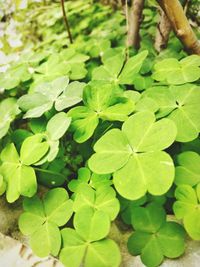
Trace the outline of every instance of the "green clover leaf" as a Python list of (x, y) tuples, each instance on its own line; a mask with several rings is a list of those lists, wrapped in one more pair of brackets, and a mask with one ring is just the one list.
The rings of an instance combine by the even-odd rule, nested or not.
[(0, 139), (6, 135), (10, 127), (10, 124), (20, 112), (20, 111), (17, 105), (16, 99), (12, 98), (8, 98), (0, 102), (0, 115), (1, 113), (0, 120)]
[(28, 65), (23, 63), (21, 64), (15, 65), (9, 68), (5, 73), (1, 73), (0, 76), (0, 88), (5, 88), (3, 89), (9, 90), (16, 87), (17, 86), (22, 82), (24, 82), (30, 79), (31, 78), (31, 74), (28, 69)]
[(43, 134), (36, 134), (25, 139), (23, 143), (22, 144), (20, 152), (20, 159), (23, 165), (31, 165), (35, 163), (41, 159), (47, 152), (49, 148), (49, 144), (46, 142), (45, 137)]
[(115, 187), (119, 194), (128, 199), (133, 200), (137, 199), (143, 196), (147, 191), (153, 195), (161, 195), (167, 192), (174, 180), (174, 170), (173, 161), (167, 153), (162, 151), (171, 145), (175, 140), (177, 132), (175, 124), (170, 119), (162, 119), (156, 122), (155, 115), (147, 111), (139, 112), (131, 116), (124, 123), (121, 130), (117, 129), (113, 129), (109, 131), (98, 140), (94, 146), (95, 154), (90, 158), (88, 163), (91, 170), (96, 173), (102, 174), (113, 173), (113, 182)]
[(200, 130), (200, 116), (199, 118), (200, 108), (199, 104), (200, 98), (200, 92), (199, 88), (195, 85), (191, 84), (186, 84), (179, 86), (172, 86), (168, 87), (162, 86), (153, 87), (145, 91), (144, 95), (154, 99), (157, 103), (159, 107), (157, 114), (157, 118), (167, 117), (174, 121), (177, 127), (178, 131), (177, 138), (176, 136), (176, 141), (183, 142), (188, 142), (193, 140), (198, 137)]
[(6, 190), (6, 182), (5, 182), (3, 177), (0, 173), (0, 196), (3, 195)]
[(36, 118), (41, 116), (52, 108), (54, 104), (57, 111), (60, 111), (64, 109), (74, 105), (82, 101), (82, 94), (85, 83), (73, 82), (68, 85), (69, 81), (68, 77), (60, 77), (50, 82), (43, 82), (36, 85), (31, 93), (21, 96), (18, 101), (18, 104), (21, 109), (26, 112), (23, 118)]
[(12, 203), (18, 199), (20, 195), (31, 197), (36, 193), (37, 187), (36, 175), (34, 169), (29, 165), (35, 164), (43, 158), (47, 153), (49, 149), (49, 144), (46, 142), (44, 134), (37, 134), (32, 136), (27, 137), (22, 144), (20, 151), (20, 156), (18, 153), (13, 143), (9, 144), (5, 147), (1, 153), (1, 159), (2, 163), (1, 168), (2, 173), (7, 185), (6, 193), (7, 201)]
[(58, 111), (60, 111), (69, 107), (73, 106), (82, 101), (83, 87), (84, 89), (85, 83), (76, 81), (74, 81), (67, 86), (65, 90), (57, 99), (55, 103), (55, 109)]
[(54, 80), (62, 76), (68, 75), (69, 72), (71, 68), (69, 64), (67, 62), (63, 61), (59, 54), (58, 54), (55, 53), (50, 56), (49, 56), (48, 60), (39, 66), (35, 69), (34, 79), (38, 82), (45, 82)]
[(72, 48), (68, 48), (63, 50), (62, 50), (59, 55), (59, 56), (64, 62), (66, 64), (69, 66), (70, 66), (69, 76), (70, 80), (78, 80), (82, 79), (86, 76), (87, 72), (87, 70), (85, 67), (85, 66), (84, 62), (88, 60), (89, 58), (88, 56), (77, 52)]
[(34, 91), (19, 98), (18, 103), (19, 107), (24, 111), (26, 112), (24, 116), (24, 118), (35, 118), (39, 117), (44, 113), (52, 108), (54, 103), (60, 95), (66, 88), (69, 82), (69, 81), (68, 77), (61, 77), (49, 82), (42, 82), (37, 85), (34, 87)]
[(200, 57), (196, 55), (192, 55), (185, 58), (179, 61), (175, 58), (168, 58), (161, 61), (155, 64), (153, 73), (152, 78), (156, 80), (157, 81), (165, 81), (169, 84), (177, 85), (182, 84), (193, 82), (199, 79), (200, 77)]
[(155, 267), (160, 265), (165, 257), (172, 258), (176, 258), (183, 254), (185, 249), (184, 239), (185, 237), (185, 233), (183, 227), (177, 223), (173, 222), (166, 222), (166, 216), (165, 212), (163, 208), (157, 204), (153, 203), (144, 208), (140, 207), (136, 207), (132, 209), (132, 224), (135, 230), (135, 231), (129, 238), (127, 246), (130, 253), (135, 256), (140, 255), (142, 261), (146, 266), (151, 267)]
[(68, 189), (69, 187), (70, 191), (75, 192), (78, 190), (79, 185), (84, 184), (88, 184), (95, 189), (97, 189), (101, 187), (102, 186), (108, 186), (112, 185), (112, 181), (110, 179), (110, 174), (101, 175), (93, 173), (86, 167), (83, 167), (78, 170), (78, 178), (76, 179), (72, 179), (68, 184)]
[(47, 161), (50, 162), (54, 160), (57, 155), (59, 151), (59, 140), (65, 133), (69, 127), (71, 122), (71, 118), (69, 118), (64, 112), (60, 112), (51, 117), (46, 126), (46, 132), (43, 132), (44, 137), (48, 145), (49, 149), (48, 153), (35, 164), (36, 165), (41, 165)]
[(92, 189), (88, 184), (80, 184), (75, 194), (74, 201), (74, 207), (73, 207), (75, 212), (79, 211), (82, 207), (89, 206), (96, 210), (104, 211), (109, 217), (112, 222), (115, 219), (119, 212), (120, 207), (119, 206), (119, 202), (117, 198), (116, 197), (116, 193), (111, 186), (107, 186), (101, 187), (96, 190)]
[(182, 153), (177, 156), (177, 162), (179, 166), (176, 167), (175, 172), (175, 182), (177, 185), (186, 184), (193, 186), (198, 185), (196, 184), (200, 183), (200, 158), (199, 154), (196, 153), (191, 151), (187, 151)]
[(200, 185), (198, 184), (196, 189), (193, 188), (189, 185), (182, 185), (178, 186), (175, 192), (175, 196), (177, 200), (174, 204), (173, 207), (174, 212), (178, 220), (179, 219), (183, 219), (184, 228), (192, 239), (196, 240), (200, 240), (200, 223), (199, 225), (200, 217), (200, 211), (199, 207), (200, 201)]
[(119, 84), (133, 84), (134, 78), (135, 75), (139, 72), (146, 57), (147, 57), (148, 51), (143, 51), (136, 55), (136, 56), (129, 58), (125, 64), (124, 66), (124, 64), (125, 58), (123, 54), (119, 53), (105, 60), (104, 61), (104, 65), (103, 65), (99, 67), (95, 68), (92, 74), (92, 79), (95, 80), (103, 80), (113, 82)]
[(73, 108), (68, 112), (68, 116), (72, 118), (72, 124), (71, 128), (74, 133), (74, 138), (76, 142), (80, 143), (84, 142), (91, 137), (99, 122), (99, 119), (114, 121), (116, 120), (123, 121), (127, 119), (128, 115), (134, 111), (135, 107), (134, 102), (123, 95), (123, 92), (117, 87), (102, 81), (92, 81), (84, 88), (83, 99), (85, 106), (80, 106)]
[(83, 261), (84, 267), (110, 267), (108, 266), (119, 267), (121, 259), (119, 249), (115, 242), (109, 239), (105, 238), (108, 235), (110, 227), (110, 221), (107, 214), (102, 211), (95, 211), (89, 207), (83, 207), (74, 215), (74, 224), (75, 230), (70, 228), (66, 228), (61, 231), (63, 240), (63, 249), (61, 250), (60, 257), (61, 262), (67, 267), (79, 267)]
[[(1, 153), (1, 159), (2, 163), (1, 167), (1, 171), (6, 183), (7, 183), (6, 196), (8, 202), (11, 203), (15, 201), (19, 198), (20, 195), (31, 197), (36, 193), (37, 188), (37, 184), (35, 172), (33, 168), (27, 165), (23, 164), (20, 157), (13, 143), (12, 144), (8, 144), (3, 150)], [(25, 154), (22, 153), (22, 159), (28, 162), (32, 162), (37, 159), (37, 155), (32, 157), (31, 154), (29, 158), (25, 158)], [(39, 154), (41, 157), (41, 151), (46, 151), (42, 148), (40, 148)], [(34, 148), (36, 147), (34, 144)]]
[(22, 233), (30, 237), (30, 245), (35, 254), (41, 257), (45, 257), (52, 253), (53, 256), (57, 256), (61, 246), (61, 234), (58, 228), (66, 224), (72, 215), (73, 211), (73, 202), (69, 198), (68, 194), (66, 190), (62, 188), (56, 188), (47, 192), (41, 201), (36, 195), (30, 199), (25, 199), (23, 203), (24, 208), (24, 212), (20, 215), (19, 222), (19, 227)]

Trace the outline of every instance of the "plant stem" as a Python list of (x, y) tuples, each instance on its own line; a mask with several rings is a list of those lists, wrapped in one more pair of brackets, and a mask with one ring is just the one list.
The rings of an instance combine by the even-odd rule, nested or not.
[(63, 18), (67, 32), (68, 33), (68, 37), (70, 41), (71, 45), (73, 42), (73, 41), (70, 29), (69, 24), (66, 13), (64, 4), (64, 0), (61, 0), (61, 4), (63, 16)]
[(169, 20), (174, 31), (176, 35), (182, 43), (185, 48), (188, 52), (192, 54), (196, 54), (200, 55), (200, 43), (197, 38), (191, 27), (187, 18), (185, 14), (182, 6), (179, 0), (156, 0), (159, 4), (165, 13)]
[(128, 17), (128, 31), (127, 35), (128, 41), (128, 46), (132, 46), (137, 49), (140, 47), (140, 36), (139, 34), (140, 26), (142, 22), (142, 14), (145, 0), (133, 0), (132, 3), (131, 7), (129, 8)]
[(160, 8), (159, 7), (160, 18), (159, 23), (158, 21), (156, 32), (155, 43), (154, 45), (156, 50), (159, 52), (163, 49), (167, 47), (167, 43), (168, 43), (169, 36), (171, 29), (171, 25), (164, 11)]

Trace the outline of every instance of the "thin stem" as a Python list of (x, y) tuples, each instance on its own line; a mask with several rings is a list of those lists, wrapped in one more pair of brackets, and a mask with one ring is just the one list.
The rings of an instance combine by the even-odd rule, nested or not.
[(61, 4), (63, 16), (63, 18), (65, 25), (68, 35), (71, 45), (73, 42), (73, 41), (71, 33), (69, 24), (66, 13), (64, 4), (64, 0), (61, 0)]
[(129, 11), (128, 2), (127, 0), (125, 2), (125, 10), (126, 24), (127, 35), (126, 36), (126, 60), (129, 59), (129, 48), (128, 39), (129, 25), (129, 13), (128, 15)]
[(37, 171), (50, 174), (59, 176), (66, 179), (66, 177), (65, 176), (61, 174), (50, 170), (38, 168), (37, 167), (33, 167), (35, 171)]

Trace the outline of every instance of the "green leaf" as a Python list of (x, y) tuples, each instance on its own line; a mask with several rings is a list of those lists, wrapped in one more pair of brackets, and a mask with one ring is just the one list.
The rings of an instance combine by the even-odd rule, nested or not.
[(156, 204), (152, 203), (154, 204), (149, 204), (146, 208), (140, 207), (134, 207), (132, 210), (132, 222), (133, 228), (137, 231), (143, 231), (147, 233), (156, 233), (160, 228), (166, 220), (166, 215), (164, 209), (160, 206)]
[(94, 267), (92, 266), (99, 267), (109, 267), (107, 266), (117, 267), (119, 266), (121, 261), (121, 257), (120, 252), (118, 247), (114, 241), (109, 239), (104, 239), (104, 240), (97, 242), (96, 242), (89, 244), (87, 252), (85, 259), (84, 266), (89, 267)]
[(29, 65), (21, 63), (23, 64), (14, 65), (8, 69), (5, 73), (1, 73), (0, 76), (0, 88), (3, 88), (9, 90), (17, 86), (22, 82), (24, 82), (30, 79), (31, 77), (31, 75), (28, 69), (28, 66)]
[(158, 118), (166, 116), (170, 119), (173, 120), (177, 127), (178, 132), (177, 134), (176, 141), (183, 142), (188, 142), (193, 140), (198, 137), (200, 130), (200, 120), (199, 116), (200, 108), (199, 104), (200, 98), (200, 93), (199, 88), (195, 85), (190, 84), (186, 84), (181, 86), (159, 87), (154, 87), (145, 91), (144, 95), (153, 98), (157, 103), (159, 107), (159, 110), (157, 114)]
[(183, 230), (182, 226), (174, 222), (167, 222), (166, 224), (162, 226), (158, 233), (158, 239), (159, 243), (162, 248), (164, 256), (168, 257), (169, 258), (176, 258), (183, 254), (183, 253), (185, 249), (185, 245), (183, 241), (183, 239), (185, 235), (184, 228)]
[(124, 60), (124, 55), (121, 53), (117, 53), (119, 54), (114, 55), (111, 57), (110, 57), (104, 61), (104, 65), (101, 66), (94, 69), (92, 75), (92, 79), (95, 80), (113, 81), (116, 82), (118, 81), (118, 76), (123, 66)]
[(144, 208), (139, 207), (135, 207), (132, 211), (132, 219), (135, 232), (129, 237), (127, 246), (129, 251), (132, 255), (141, 255), (141, 259), (143, 263), (147, 266), (159, 266), (163, 260), (165, 256), (171, 258), (176, 258), (183, 254), (185, 249), (184, 239), (186, 235), (182, 226), (175, 222), (166, 222), (166, 215), (164, 209), (160, 205), (153, 203), (155, 204), (150, 204)]
[(61, 262), (67, 267), (78, 267), (80, 266), (84, 256), (86, 249), (87, 246), (81, 237), (77, 234), (75, 230), (70, 228), (64, 228), (61, 232), (62, 235), (64, 248), (61, 250), (60, 257), (59, 257)]
[(113, 129), (109, 131), (98, 140), (94, 146), (94, 149), (96, 153), (90, 158), (88, 163), (91, 170), (95, 172), (100, 174), (111, 173), (119, 169), (125, 165), (128, 161), (131, 155), (132, 151), (127, 139), (119, 129)]
[(6, 190), (6, 184), (2, 175), (0, 173), (0, 195), (3, 195)]
[(17, 163), (15, 164), (19, 163), (19, 156), (17, 151), (13, 143), (12, 143), (10, 144), (9, 144), (2, 150), (1, 155), (1, 161), (6, 162), (13, 163)]
[(24, 213), (20, 216), (18, 224), (19, 224), (20, 231), (25, 235), (31, 235), (40, 227), (45, 223), (45, 218), (44, 216), (42, 217), (38, 215), (26, 212), (27, 213)]
[(33, 168), (22, 164), (20, 161), (20, 159), (15, 147), (14, 144), (8, 144), (4, 149), (1, 154), (1, 159), (3, 163), (1, 166), (1, 170), (7, 184), (6, 197), (8, 202), (12, 203), (13, 202), (18, 199), (20, 195), (31, 197), (35, 194), (37, 189), (37, 185), (35, 173)]
[(114, 189), (112, 187), (108, 186), (103, 186), (105, 187), (99, 187), (101, 188), (97, 189), (96, 194), (95, 207), (97, 210), (101, 210), (105, 212), (105, 213), (109, 215), (111, 221), (113, 221), (117, 216), (119, 212), (120, 208), (119, 202), (117, 198), (116, 197), (116, 193)]
[(69, 117), (73, 118), (72, 119), (72, 123), (71, 128), (74, 133), (74, 138), (76, 142), (81, 143), (82, 143), (89, 139), (93, 134), (99, 122), (99, 120), (96, 113), (92, 111), (86, 107), (82, 106), (84, 107), (77, 107), (73, 108), (67, 113)]
[(63, 91), (67, 88), (69, 81), (68, 77), (64, 76), (65, 77), (60, 77), (55, 79), (50, 82), (41, 82), (34, 87), (33, 92), (32, 92), (28, 94), (24, 95), (18, 99), (18, 104), (21, 109), (26, 112), (24, 116), (24, 118), (35, 118), (39, 117), (46, 112), (52, 108), (54, 103), (55, 103)]
[(84, 242), (83, 240), (77, 233), (74, 229), (66, 228), (61, 231), (62, 235), (64, 248), (61, 250), (60, 257), (61, 262), (67, 267), (79, 267), (82, 262), (85, 267), (110, 267), (108, 266), (118, 267), (121, 261), (121, 257), (119, 249), (115, 242), (109, 239), (104, 239), (100, 241), (89, 243)]
[(47, 134), (48, 134), (51, 140), (59, 140), (65, 133), (69, 127), (69, 126), (71, 122), (71, 118), (70, 118), (63, 112), (59, 112), (51, 118), (48, 122), (46, 130), (47, 130)]
[(124, 67), (121, 73), (118, 78), (120, 84), (132, 84), (134, 80), (134, 75), (136, 75), (140, 70), (142, 66), (143, 62), (147, 56), (148, 55), (148, 51), (146, 50), (142, 52), (141, 52), (135, 56), (130, 58), (129, 58)]
[(39, 257), (45, 257), (51, 253), (53, 256), (57, 256), (61, 246), (61, 237), (60, 232), (57, 226), (54, 224), (50, 222), (46, 222), (41, 226), (31, 235), (30, 240), (30, 245), (34, 253)]
[(49, 148), (49, 144), (46, 142), (44, 134), (36, 134), (25, 139), (25, 140), (22, 144), (20, 152), (20, 159), (23, 164), (27, 165), (31, 165), (35, 163), (41, 159), (47, 152)]
[(70, 83), (65, 90), (57, 99), (55, 103), (55, 107), (57, 111), (61, 111), (62, 110), (70, 107), (73, 106), (82, 101), (83, 87), (84, 89), (85, 83), (83, 83), (75, 81), (75, 82)]
[(105, 237), (108, 235), (110, 228), (110, 223), (109, 216), (105, 213), (102, 211), (94, 211), (94, 209), (90, 207), (84, 206), (86, 207), (83, 207), (77, 211), (74, 217), (74, 226), (77, 232), (85, 241), (89, 241), (91, 242), (103, 239)]
[(0, 102), (0, 115), (1, 113), (0, 120), (0, 139), (6, 135), (10, 127), (10, 124), (20, 112), (20, 111), (18, 108), (16, 101), (16, 99), (12, 98), (8, 98)]
[(84, 184), (82, 183), (86, 183), (87, 184), (90, 179), (91, 174), (90, 170), (86, 167), (82, 167), (78, 169), (78, 178), (76, 179), (72, 179), (68, 184), (68, 189), (69, 187), (70, 191), (75, 192), (78, 190), (79, 185)]
[(48, 60), (36, 68), (37, 75), (35, 75), (35, 79), (37, 79), (43, 81), (51, 81), (62, 76), (64, 76), (68, 74), (71, 68), (69, 64), (62, 59), (58, 54), (54, 53), (48, 58)]
[(133, 115), (126, 120), (122, 127), (122, 131), (115, 129), (109, 131), (97, 141), (94, 147), (96, 153), (90, 158), (88, 163), (91, 170), (96, 173), (103, 174), (114, 172), (114, 178), (113, 182), (118, 192), (125, 198), (133, 200), (140, 198), (148, 191), (154, 195), (162, 195), (171, 187), (174, 177), (174, 169), (173, 162), (169, 155), (165, 152), (159, 151), (170, 146), (174, 142), (176, 135), (176, 127), (172, 121), (167, 119), (163, 119), (156, 122), (154, 114), (146, 111), (147, 112), (139, 112)]
[(152, 76), (155, 80), (160, 81), (165, 81), (169, 84), (173, 84), (176, 85), (193, 82), (199, 79), (200, 77), (199, 59), (195, 56), (195, 58), (192, 56), (188, 56), (190, 57), (187, 57), (183, 60), (179, 61), (175, 58), (171, 58), (165, 59), (155, 64), (154, 68), (155, 70)]
[(123, 121), (127, 119), (128, 115), (132, 113), (135, 108), (134, 102), (125, 97), (123, 91), (118, 87), (107, 83), (103, 81), (92, 81), (84, 88), (83, 99), (85, 106), (81, 107), (77, 107), (73, 108), (67, 113), (69, 117), (72, 117), (72, 124), (71, 129), (74, 133), (74, 138), (76, 142), (81, 143), (85, 141), (90, 138), (93, 134), (99, 122), (99, 119), (108, 120), (116, 120)]
[(106, 186), (98, 187), (96, 191), (89, 186), (88, 184), (84, 183), (80, 184), (77, 190), (76, 190), (74, 202), (74, 211), (76, 212), (86, 206), (92, 207), (93, 209), (105, 212), (109, 217), (111, 221), (114, 220), (119, 212), (120, 207), (119, 206), (119, 202), (117, 198), (116, 199), (116, 194), (114, 190), (110, 186)]
[(195, 191), (190, 185), (182, 185), (178, 186), (175, 192), (175, 196), (177, 200), (173, 205), (173, 209), (175, 214), (178, 219), (183, 219), (184, 228), (192, 239), (196, 240), (200, 240), (200, 227), (199, 223), (200, 217), (199, 202), (200, 204), (199, 184), (198, 185)]
[(61, 243), (61, 237), (60, 232), (58, 227), (65, 225), (72, 215), (73, 211), (72, 207), (73, 205), (72, 200), (69, 200), (68, 194), (64, 188), (56, 188), (47, 192), (44, 196), (42, 201), (36, 196), (30, 199), (25, 199), (23, 204), (24, 208), (24, 213), (21, 214), (19, 220), (19, 227), (23, 234), (28, 235), (30, 239), (30, 245), (36, 255), (40, 257), (45, 257), (51, 254), (56, 257), (60, 249)]
[(55, 223), (56, 225), (61, 226), (65, 225), (68, 222), (72, 215), (73, 211), (73, 201), (68, 199), (69, 198), (68, 194), (66, 190), (62, 188), (55, 188), (46, 193), (44, 197), (44, 209), (48, 220)]
[(177, 162), (179, 166), (176, 167), (175, 174), (175, 182), (177, 185), (186, 184), (193, 186), (198, 185), (196, 184), (200, 183), (200, 156), (196, 153), (191, 151), (187, 151), (178, 155), (177, 160)]

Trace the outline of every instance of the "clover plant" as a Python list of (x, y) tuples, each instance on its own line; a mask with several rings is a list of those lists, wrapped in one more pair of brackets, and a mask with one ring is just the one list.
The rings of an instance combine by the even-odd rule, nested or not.
[(41, 201), (36, 195), (30, 199), (26, 198), (23, 203), (24, 213), (20, 216), (19, 221), (19, 227), (23, 234), (30, 236), (30, 244), (34, 252), (40, 257), (44, 257), (49, 255), (50, 253), (55, 256), (58, 254), (61, 246), (61, 236), (59, 228), (60, 227), (66, 224), (72, 215), (73, 211), (73, 202), (69, 198), (68, 194), (65, 189), (61, 188), (56, 188), (47, 192)]
[(128, 243), (128, 248), (131, 254), (136, 255), (141, 255), (141, 260), (145, 265), (150, 267), (157, 266), (162, 263), (164, 257), (173, 258), (178, 257), (184, 253), (185, 247), (184, 243), (185, 233), (183, 227), (179, 224), (175, 222), (166, 221), (166, 216), (165, 212), (163, 208), (156, 204), (150, 204), (146, 207), (136, 207), (132, 209), (132, 225), (135, 231), (133, 233), (129, 238)]

